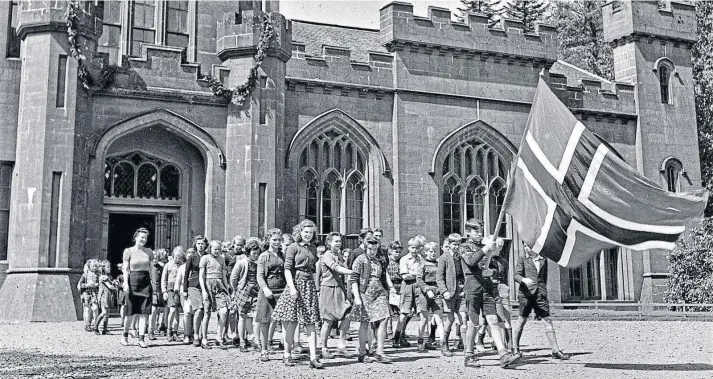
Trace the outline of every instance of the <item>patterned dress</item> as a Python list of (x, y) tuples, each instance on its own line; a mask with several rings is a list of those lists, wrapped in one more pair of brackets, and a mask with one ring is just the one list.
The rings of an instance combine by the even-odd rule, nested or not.
[(297, 294), (293, 296), (287, 289), (280, 297), (274, 310), (273, 317), (274, 320), (283, 322), (296, 321), (301, 325), (315, 324), (321, 321), (319, 310), (319, 303), (318, 294), (313, 276), (316, 269), (317, 258), (315, 245), (311, 244), (302, 244), (294, 243), (288, 247), (285, 259), (285, 270), (291, 270), (294, 283)]
[(366, 322), (377, 322), (389, 318), (390, 314), (388, 300), (388, 292), (384, 287), (382, 280), (383, 268), (382, 262), (377, 258), (371, 259), (364, 255), (357, 258), (357, 260), (362, 259), (367, 260), (370, 267), (369, 279), (366, 291), (361, 293), (362, 307), (354, 307), (352, 314), (352, 320)]

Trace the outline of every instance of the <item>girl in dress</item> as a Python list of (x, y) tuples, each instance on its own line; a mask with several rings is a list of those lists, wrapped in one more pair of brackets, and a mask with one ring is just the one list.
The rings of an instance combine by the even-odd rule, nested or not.
[(375, 331), (377, 345), (374, 357), (380, 363), (390, 363), (391, 359), (384, 354), (384, 347), (386, 336), (386, 320), (390, 315), (388, 299), (390, 290), (393, 286), (387, 272), (387, 263), (379, 257), (379, 244), (377, 239), (370, 236), (365, 239), (366, 253), (358, 256), (353, 263), (350, 279), (350, 286), (354, 300), (354, 308), (352, 312), (352, 319), (361, 322), (359, 333), (359, 362), (370, 362), (371, 358), (367, 355), (368, 337), (368, 328), (370, 324)]
[[(109, 334), (107, 330), (110, 306), (113, 302), (113, 294), (116, 288), (112, 285), (112, 279), (110, 275), (111, 271), (111, 263), (108, 261), (102, 261), (100, 264), (100, 274), (98, 280), (99, 284), (98, 293), (98, 304), (100, 313), (94, 322), (94, 332), (98, 335), (104, 335)], [(99, 329), (100, 323), (102, 327), (101, 332)]]
[(129, 330), (135, 318), (138, 318), (139, 347), (147, 348), (148, 346), (145, 341), (145, 333), (147, 329), (148, 316), (151, 312), (152, 289), (151, 282), (151, 271), (154, 269), (152, 264), (154, 257), (153, 251), (145, 247), (149, 234), (148, 230), (144, 228), (139, 228), (134, 234), (133, 239), (135, 245), (124, 250), (123, 255), (123, 260), (124, 290), (126, 294), (128, 320), (125, 324), (121, 344), (125, 346), (129, 344), (128, 340)]
[(257, 281), (260, 288), (257, 299), (254, 321), (258, 324), (256, 329), (259, 334), (261, 349), (260, 360), (264, 362), (269, 361), (269, 349), (272, 338), (270, 331), (274, 332), (274, 324), (272, 320), (273, 311), (285, 287), (284, 268), (284, 256), (281, 251), (281, 229), (274, 228), (267, 232), (268, 249), (259, 256), (257, 263)]
[(179, 327), (179, 317), (181, 302), (179, 291), (174, 290), (179, 273), (179, 269), (185, 262), (185, 252), (181, 246), (177, 246), (172, 253), (173, 258), (165, 267), (162, 274), (161, 287), (164, 300), (168, 309), (169, 309), (167, 322), (168, 326), (168, 331), (167, 338), (169, 342), (174, 342), (178, 340), (177, 332)]
[[(156, 340), (156, 336), (165, 326), (162, 315), (165, 310), (165, 303), (161, 289), (161, 277), (165, 266), (168, 261), (168, 253), (166, 249), (160, 248), (155, 251), (153, 264), (152, 277), (152, 289), (153, 293), (152, 300), (152, 308), (150, 318), (148, 338), (150, 340)], [(163, 323), (163, 325), (158, 324)]]
[(78, 288), (80, 292), (83, 309), (83, 317), (85, 324), (85, 331), (90, 332), (92, 331), (92, 323), (95, 318), (95, 313), (97, 298), (97, 294), (99, 286), (97, 271), (98, 267), (95, 259), (90, 259), (85, 262), (84, 271), (78, 284)]
[(340, 233), (332, 232), (327, 236), (328, 250), (321, 256), (318, 265), (321, 269), (320, 298), (319, 296), (320, 314), (323, 321), (321, 333), (322, 341), (322, 357), (326, 359), (333, 359), (335, 356), (329, 352), (328, 347), (329, 334), (335, 321), (341, 323), (337, 354), (346, 357), (352, 357), (346, 350), (346, 338), (349, 331), (350, 322), (349, 313), (352, 307), (343, 275), (349, 275), (353, 272), (347, 268), (341, 252), (342, 238)]
[(218, 332), (216, 341), (216, 345), (222, 348), (226, 347), (223, 341), (224, 329), (227, 325), (227, 311), (229, 295), (228, 288), (228, 282), (225, 272), (225, 261), (221, 253), (221, 241), (214, 240), (209, 243), (209, 254), (202, 255), (199, 265), (199, 282), (202, 289), (204, 316), (202, 322), (202, 337), (201, 346), (205, 349), (210, 349), (208, 342), (207, 335), (211, 312), (218, 312)]
[(238, 334), (242, 342), (240, 349), (241, 352), (248, 352), (251, 346), (247, 337), (247, 330), (253, 330), (252, 324), (255, 311), (259, 287), (257, 279), (257, 261), (261, 253), (267, 249), (267, 244), (257, 238), (252, 237), (247, 240), (244, 248), (248, 258), (237, 262), (231, 274), (230, 282), (233, 289), (233, 295), (232, 306), (236, 311), (239, 316), (238, 329)]
[(295, 242), (288, 247), (285, 256), (284, 274), (287, 288), (289, 292), (280, 297), (274, 311), (274, 319), (282, 322), (285, 329), (286, 341), (284, 363), (289, 366), (295, 365), (290, 353), (294, 342), (294, 332), (298, 323), (304, 326), (308, 335), (308, 341), (310, 356), (310, 368), (323, 369), (323, 365), (317, 358), (317, 348), (316, 325), (320, 321), (319, 310), (319, 302), (314, 277), (317, 262), (316, 247), (313, 242), (315, 235), (316, 225), (310, 220), (305, 220), (296, 225), (294, 238)]

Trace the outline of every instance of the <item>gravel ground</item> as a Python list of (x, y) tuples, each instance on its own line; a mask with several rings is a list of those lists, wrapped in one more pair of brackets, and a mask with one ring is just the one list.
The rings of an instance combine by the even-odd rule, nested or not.
[[(535, 320), (529, 323), (522, 339), (522, 346), (526, 355), (516, 367), (506, 370), (500, 368), (495, 353), (488, 353), (480, 357), (483, 367), (476, 369), (464, 369), (462, 351), (451, 358), (441, 357), (439, 352), (417, 353), (415, 347), (404, 349), (387, 349), (387, 354), (394, 358), (394, 364), (358, 364), (355, 359), (323, 360), (327, 369), (318, 371), (310, 369), (306, 360), (289, 370), (280, 361), (280, 353), (271, 356), (272, 360), (266, 363), (258, 362), (258, 352), (241, 353), (235, 348), (205, 350), (159, 340), (153, 341), (149, 349), (139, 349), (134, 338), (130, 347), (121, 347), (118, 319), (112, 319), (110, 325), (111, 336), (98, 336), (82, 331), (82, 322), (49, 324), (0, 324), (0, 378), (25, 378), (30, 377), (53, 378), (137, 378), (141, 377), (164, 378), (202, 377), (211, 378), (235, 377), (246, 378), (320, 377), (347, 378), (357, 375), (361, 378), (421, 378), (425, 374), (435, 377), (544, 378), (713, 378), (713, 323), (692, 321), (561, 321), (555, 323), (561, 348), (574, 356), (569, 362), (550, 359), (543, 325)], [(409, 335), (414, 336), (416, 324), (409, 325)], [(349, 344), (352, 350), (356, 344), (355, 340)]]

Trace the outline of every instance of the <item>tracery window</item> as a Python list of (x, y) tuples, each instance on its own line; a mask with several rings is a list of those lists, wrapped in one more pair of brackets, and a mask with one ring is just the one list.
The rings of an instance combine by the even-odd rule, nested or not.
[(324, 234), (334, 231), (349, 235), (358, 233), (365, 224), (364, 213), (366, 189), (365, 176), (366, 164), (365, 155), (349, 137), (334, 130), (329, 130), (314, 138), (302, 151), (299, 160), (299, 166), (300, 180), (299, 185), (300, 209), (300, 218), (312, 220), (318, 227), (318, 233)]
[[(473, 218), (483, 221), (488, 231), (494, 232), (495, 226), (503, 202), (506, 189), (506, 169), (503, 161), (489, 146), (474, 140), (469, 140), (459, 145), (449, 153), (443, 162), (441, 184), (442, 182), (441, 195), (442, 221), (443, 235), (454, 233), (463, 233), (466, 221)], [(505, 236), (507, 228), (503, 227), (500, 232), (500, 236)]]
[(169, 200), (176, 200), (180, 198), (180, 170), (174, 165), (141, 153), (133, 153), (126, 155), (106, 158), (104, 172), (104, 196), (111, 197), (150, 198)]

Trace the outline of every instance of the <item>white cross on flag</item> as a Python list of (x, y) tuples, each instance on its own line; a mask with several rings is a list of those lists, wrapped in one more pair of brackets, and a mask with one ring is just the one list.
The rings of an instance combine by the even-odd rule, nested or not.
[(575, 117), (540, 78), (523, 141), (511, 181), (506, 211), (512, 216), (521, 239), (535, 251), (565, 267), (578, 267), (603, 249), (619, 246), (635, 250), (658, 249), (673, 249), (676, 241), (688, 223), (701, 218), (708, 196), (708, 192), (703, 190), (687, 193), (672, 193), (662, 189), (624, 162), (581, 123)]

